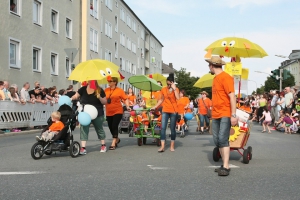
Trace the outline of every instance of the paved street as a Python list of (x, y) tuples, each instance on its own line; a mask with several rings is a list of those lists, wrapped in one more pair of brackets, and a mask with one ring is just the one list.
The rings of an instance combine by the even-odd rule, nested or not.
[[(276, 132), (272, 134), (261, 133), (261, 126), (254, 125), (248, 144), (253, 147), (253, 158), (248, 165), (241, 163), (241, 156), (236, 152), (232, 152), (230, 158), (232, 166), (231, 174), (227, 177), (219, 177), (214, 171), (213, 166), (219, 166), (221, 162), (216, 163), (212, 159), (212, 151), (214, 147), (211, 135), (200, 135), (194, 132), (196, 128), (196, 122), (192, 120), (189, 134), (184, 138), (176, 138), (176, 152), (169, 152), (169, 144), (164, 154), (157, 153), (158, 148), (149, 141), (147, 145), (139, 147), (135, 138), (131, 138), (122, 133), (120, 146), (117, 150), (104, 153), (99, 152), (99, 143), (96, 139), (96, 134), (92, 128), (87, 148), (88, 154), (77, 158), (71, 158), (68, 153), (59, 153), (49, 156), (45, 156), (39, 160), (32, 160), (30, 150), (35, 141), (35, 134), (6, 137), (0, 137), (1, 160), (0, 165), (0, 199), (131, 199), (299, 199), (300, 191), (300, 174), (299, 169), (300, 159), (300, 135), (286, 135)], [(107, 146), (111, 141), (111, 136), (106, 126), (107, 140)], [(79, 132), (76, 128), (75, 139), (79, 140)]]

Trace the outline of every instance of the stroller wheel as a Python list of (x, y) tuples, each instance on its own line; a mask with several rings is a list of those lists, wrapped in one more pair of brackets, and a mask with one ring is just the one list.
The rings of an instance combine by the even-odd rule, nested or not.
[(80, 146), (79, 142), (75, 141), (71, 143), (69, 150), (70, 156), (74, 158), (78, 156), (80, 152)]
[(37, 160), (41, 158), (44, 154), (44, 150), (43, 143), (39, 142), (37, 142), (32, 146), (31, 151), (31, 155), (33, 159)]

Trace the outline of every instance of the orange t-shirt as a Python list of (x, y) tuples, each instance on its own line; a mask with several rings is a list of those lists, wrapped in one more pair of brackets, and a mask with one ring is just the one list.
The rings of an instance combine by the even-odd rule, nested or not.
[(134, 95), (128, 95), (129, 105), (129, 106), (133, 106), (134, 105), (134, 101), (136, 98), (136, 96)]
[(242, 105), (239, 109), (244, 111), (248, 113), (251, 113), (251, 109), (249, 105), (249, 107), (243, 106)]
[(147, 113), (143, 112), (142, 115), (142, 119), (144, 120), (143, 123), (145, 125), (149, 125), (149, 119)]
[[(206, 115), (207, 114), (207, 110), (208, 108), (209, 110), (211, 106), (212, 108), (212, 101), (208, 98), (205, 99), (205, 101), (203, 98), (199, 98), (198, 101), (198, 113), (202, 115)], [(204, 106), (203, 99), (205, 103), (205, 104)], [(205, 106), (206, 104), (206, 107)], [(207, 109), (206, 108), (207, 107)]]
[[(162, 111), (168, 113), (174, 113), (178, 112), (177, 101), (175, 94), (175, 93), (172, 89), (171, 93), (168, 88), (169, 87), (163, 87), (161, 91), (162, 95), (163, 97), (164, 95), (163, 107)], [(177, 87), (176, 90), (179, 94), (179, 91)]]
[(185, 124), (183, 123), (185, 123), (183, 119), (180, 120), (180, 121), (176, 123), (176, 124), (181, 126)]
[(178, 113), (179, 114), (184, 114), (186, 110), (185, 109), (185, 108), (190, 102), (188, 97), (181, 97), (178, 101), (177, 99)]
[(212, 118), (214, 119), (218, 119), (224, 117), (231, 117), (231, 110), (230, 99), (229, 94), (235, 92), (234, 87), (234, 82), (233, 77), (231, 77), (231, 76), (224, 71), (214, 77), (212, 89)]
[(51, 126), (49, 128), (50, 131), (60, 131), (64, 128), (64, 124), (60, 121), (55, 121), (57, 122), (53, 122)]
[(116, 114), (123, 114), (123, 108), (121, 102), (121, 100), (125, 100), (124, 101), (128, 98), (124, 91), (120, 88), (116, 87), (115, 89), (107, 88), (105, 90), (106, 97), (107, 99), (109, 98), (111, 99), (111, 103), (110, 104), (106, 104), (106, 116), (112, 116)]

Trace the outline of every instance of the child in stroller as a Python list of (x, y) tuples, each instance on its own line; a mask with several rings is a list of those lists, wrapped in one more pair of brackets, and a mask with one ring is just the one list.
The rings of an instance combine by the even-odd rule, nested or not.
[(183, 116), (179, 115), (178, 115), (176, 124), (177, 128), (177, 132), (180, 133), (180, 137), (185, 137), (185, 131), (186, 127), (185, 118)]
[(43, 132), (41, 136), (36, 136), (37, 141), (43, 140), (47, 142), (48, 141), (52, 140), (52, 138), (56, 135), (63, 129), (64, 125), (60, 120), (61, 116), (61, 113), (58, 111), (54, 111), (51, 115), (52, 124), (51, 125), (47, 131)]
[[(65, 104), (59, 107), (58, 111), (61, 115), (60, 119), (64, 126), (57, 134), (54, 134), (54, 137), (50, 140), (44, 141), (46, 140), (40, 140), (35, 143), (32, 147), (31, 150), (31, 154), (32, 158), (36, 160), (41, 158), (44, 154), (49, 155), (51, 155), (53, 151), (69, 151), (71, 157), (77, 157), (79, 154), (80, 150), (80, 146), (79, 142), (73, 140), (73, 136), (72, 132), (75, 128), (76, 126), (76, 117), (78, 113), (78, 112), (74, 113), (73, 109), (69, 106)], [(52, 121), (52, 117), (50, 117), (47, 122), (49, 126), (47, 126), (42, 130), (41, 135), (47, 130), (51, 129), (50, 128), (54, 122)], [(63, 141), (58, 143), (59, 139), (61, 141)]]

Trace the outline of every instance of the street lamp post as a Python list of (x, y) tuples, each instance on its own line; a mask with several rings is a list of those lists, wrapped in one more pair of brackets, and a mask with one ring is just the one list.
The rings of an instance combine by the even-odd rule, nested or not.
[(255, 92), (257, 92), (257, 82), (253, 80), (249, 80), (248, 78), (248, 81), (254, 82), (256, 84), (256, 88)]

